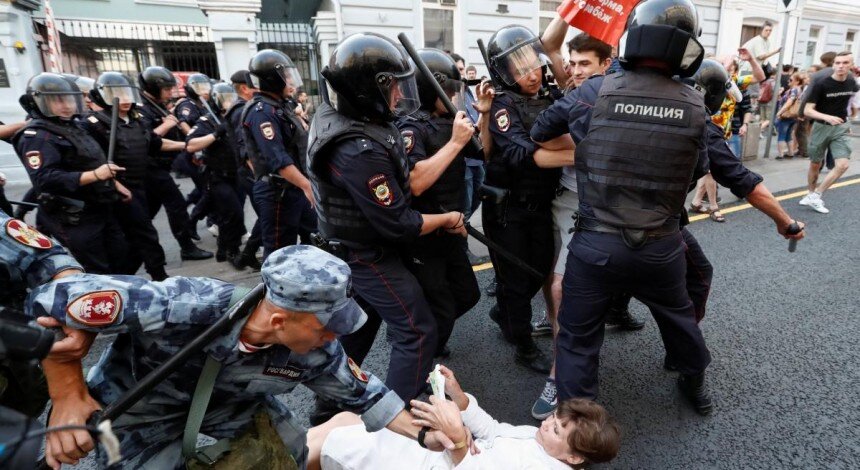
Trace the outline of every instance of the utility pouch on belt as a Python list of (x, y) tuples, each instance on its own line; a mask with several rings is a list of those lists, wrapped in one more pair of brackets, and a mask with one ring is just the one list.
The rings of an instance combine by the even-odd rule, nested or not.
[(347, 247), (338, 241), (331, 241), (327, 240), (318, 232), (310, 233), (310, 238), (313, 245), (337, 257), (346, 262), (348, 262), (348, 258)]
[(77, 225), (80, 223), (81, 215), (84, 209), (85, 203), (82, 201), (61, 196), (54, 195), (47, 193), (41, 193), (37, 199), (39, 203), (46, 211), (59, 218), (62, 223), (69, 225)]
[(482, 202), (488, 203), (492, 204), (495, 218), (501, 226), (505, 225), (507, 202), (510, 196), (510, 190), (482, 184), (478, 190), (478, 195)]

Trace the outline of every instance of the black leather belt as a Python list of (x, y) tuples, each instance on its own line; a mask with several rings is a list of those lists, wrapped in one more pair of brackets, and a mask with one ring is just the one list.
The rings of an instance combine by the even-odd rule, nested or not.
[(615, 234), (625, 236), (625, 231), (629, 233), (636, 232), (642, 232), (642, 238), (659, 238), (680, 232), (679, 219), (669, 219), (661, 226), (657, 228), (648, 230), (627, 229), (623, 229), (606, 224), (595, 218), (581, 216), (577, 211), (574, 217), (574, 230), (578, 231), (581, 230)]

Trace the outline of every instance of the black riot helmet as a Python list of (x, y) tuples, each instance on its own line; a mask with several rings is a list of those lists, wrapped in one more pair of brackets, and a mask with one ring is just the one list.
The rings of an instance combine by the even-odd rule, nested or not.
[(212, 83), (207, 75), (200, 73), (196, 73), (189, 76), (184, 85), (183, 88), (186, 94), (186, 96), (194, 100), (203, 99), (203, 95), (210, 95), (212, 88)]
[(701, 65), (691, 78), (685, 79), (685, 82), (704, 93), (705, 104), (712, 116), (721, 110), (722, 104), (725, 99), (732, 84), (729, 74), (720, 62), (710, 59), (704, 59)]
[(75, 84), (84, 95), (87, 95), (91, 89), (95, 87), (95, 82), (92, 78), (70, 74), (64, 73), (60, 75), (66, 79)]
[(139, 87), (158, 101), (160, 98), (161, 90), (165, 88), (174, 88), (177, 84), (177, 80), (170, 70), (164, 67), (158, 66), (150, 66), (140, 73), (138, 77)]
[(630, 14), (627, 21), (626, 29), (619, 42), (618, 55), (621, 64), (626, 70), (635, 67), (637, 60), (650, 59), (662, 62), (668, 65), (672, 74), (687, 77), (693, 75), (704, 58), (704, 49), (697, 39), (701, 35), (696, 7), (691, 0), (645, 0), (637, 5)]
[(518, 82), (536, 70), (542, 68), (548, 61), (539, 39), (534, 33), (527, 28), (517, 25), (509, 25), (500, 29), (491, 37), (487, 46), (487, 52), (489, 63), (489, 70), (495, 81), (504, 88), (519, 92)]
[(289, 86), (298, 89), (303, 83), (297, 68), (291, 59), (283, 52), (272, 49), (265, 49), (256, 53), (249, 62), (249, 71), (253, 87), (265, 92), (271, 93), (280, 97), (283, 96), (285, 87)]
[(238, 96), (232, 85), (225, 83), (218, 83), (213, 86), (210, 101), (213, 106), (213, 110), (218, 113), (222, 114), (229, 110), (236, 101)]
[(100, 107), (106, 109), (111, 109), (114, 98), (119, 98), (120, 104), (130, 104), (134, 105), (140, 102), (140, 97), (137, 88), (128, 77), (118, 72), (104, 72), (97, 79), (94, 87), (90, 92), (90, 96), (93, 102)]
[[(417, 51), (420, 58), (427, 66), (436, 81), (441, 86), (458, 110), (465, 110), (464, 95), (465, 85), (453, 58), (440, 49), (426, 48)], [(438, 97), (433, 86), (420, 72), (416, 77), (421, 109), (431, 112), (436, 110), (435, 104)]]
[(397, 116), (405, 116), (417, 110), (420, 104), (415, 76), (415, 68), (402, 47), (387, 37), (373, 33), (356, 33), (344, 39), (333, 52), (328, 64), (320, 73), (336, 94), (335, 108), (340, 112), (354, 117), (388, 121), (392, 120)]
[(27, 86), (26, 93), (22, 95), (19, 101), (22, 106), (29, 114), (46, 118), (69, 119), (83, 113), (83, 94), (74, 82), (58, 74), (50, 73), (41, 73), (31, 78)]

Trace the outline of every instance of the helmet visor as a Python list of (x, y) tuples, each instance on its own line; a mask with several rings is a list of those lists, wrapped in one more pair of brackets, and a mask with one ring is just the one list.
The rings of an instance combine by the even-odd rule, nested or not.
[(417, 84), (415, 78), (414, 68), (401, 74), (396, 74), (388, 72), (384, 72), (377, 74), (376, 79), (377, 86), (385, 99), (389, 111), (396, 116), (406, 116), (415, 112), (420, 106), (420, 101)]
[(214, 99), (219, 108), (223, 110), (228, 110), (236, 101), (238, 95), (234, 92), (223, 92), (214, 94)]
[(465, 88), (465, 84), (463, 81), (451, 79), (446, 79), (441, 85), (446, 94), (454, 106), (459, 111), (466, 111)]
[(542, 67), (546, 61), (546, 57), (538, 38), (532, 40), (502, 53), (497, 56), (493, 59), (494, 67), (502, 79), (507, 85), (512, 86)]
[[(303, 82), (297, 67), (281, 64), (277, 64), (275, 68), (279, 76), (285, 84), (285, 87), (293, 88), (297, 89), (303, 85)], [(253, 74), (248, 74), (250, 75), (253, 87), (257, 89), (261, 89), (261, 85), (260, 78)]]
[(75, 83), (81, 91), (85, 94), (89, 93), (95, 85), (95, 80), (91, 78), (87, 77), (77, 77)]
[(114, 99), (118, 98), (120, 104), (131, 104), (140, 103), (141, 101), (137, 88), (126, 85), (100, 85), (99, 90), (104, 100), (108, 105), (112, 104)]
[(36, 93), (33, 97), (36, 104), (39, 110), (43, 116), (48, 117), (70, 118), (83, 112), (83, 93), (71, 93), (67, 92), (61, 93), (48, 93)]
[(206, 95), (210, 94), (212, 87), (211, 83), (207, 81), (197, 81), (199, 82), (188, 83), (189, 87), (199, 96)]

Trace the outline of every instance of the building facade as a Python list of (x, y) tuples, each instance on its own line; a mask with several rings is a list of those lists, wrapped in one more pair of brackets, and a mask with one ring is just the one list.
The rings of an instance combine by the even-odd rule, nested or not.
[[(480, 38), (486, 42), (495, 31), (508, 24), (523, 25), (542, 32), (553, 18), (561, 0), (107, 0), (51, 0), (62, 50), (60, 61), (65, 72), (94, 77), (106, 70), (117, 70), (133, 75), (147, 66), (159, 63), (175, 71), (200, 71), (214, 78), (225, 78), (248, 63), (248, 59), (260, 48), (283, 49), (299, 66), (309, 93), (316, 94), (318, 73), (339, 41), (355, 32), (373, 31), (394, 38), (404, 31), (418, 47), (434, 47), (460, 54), (483, 75), (487, 74), (476, 41)], [(822, 52), (850, 49), (860, 64), (860, 0), (801, 0), (785, 25), (784, 15), (777, 12), (777, 0), (693, 0), (698, 5), (702, 32), (700, 40), (708, 53), (719, 55), (733, 54), (739, 46), (758, 33), (765, 19), (774, 23), (773, 42), (777, 45), (787, 27), (785, 60), (803, 68), (817, 62)], [(17, 102), (31, 76), (46, 69), (47, 60), (46, 29), (40, 0), (0, 0), (0, 120), (11, 123), (24, 117)], [(0, 143), (0, 169), (13, 182), (26, 182), (26, 174), (8, 144)]]

